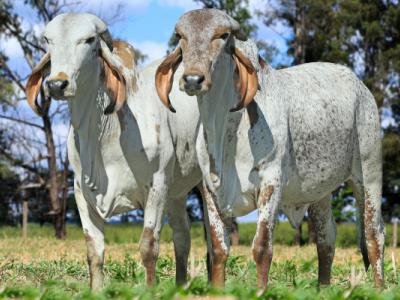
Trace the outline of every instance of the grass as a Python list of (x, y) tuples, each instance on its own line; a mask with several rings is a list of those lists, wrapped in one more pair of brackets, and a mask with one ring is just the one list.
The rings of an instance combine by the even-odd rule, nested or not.
[(176, 288), (174, 282), (174, 264), (171, 231), (167, 225), (163, 231), (161, 249), (157, 269), (157, 286), (151, 289), (144, 287), (144, 271), (141, 265), (138, 250), (138, 240), (141, 230), (141, 226), (111, 225), (106, 226), (106, 261), (105, 265), (106, 283), (105, 288), (97, 293), (91, 293), (88, 287), (88, 272), (86, 264), (86, 249), (81, 229), (75, 226), (68, 226), (68, 238), (64, 241), (58, 241), (53, 238), (52, 227), (29, 226), (29, 239), (23, 241), (17, 228), (0, 227), (0, 298), (29, 299), (196, 299), (205, 294), (220, 299), (380, 299), (400, 299), (399, 270), (394, 267), (400, 265), (400, 251), (394, 251), (395, 265), (392, 260), (392, 249), (388, 248), (386, 252), (385, 268), (386, 274), (386, 288), (382, 291), (374, 290), (370, 271), (366, 273), (363, 269), (361, 256), (351, 241), (355, 241), (353, 225), (342, 225), (338, 227), (340, 241), (343, 231), (343, 245), (337, 249), (334, 263), (331, 286), (319, 289), (316, 281), (318, 269), (315, 246), (298, 247), (290, 245), (293, 234), (284, 222), (278, 226), (275, 236), (274, 258), (270, 274), (270, 287), (267, 292), (258, 297), (256, 287), (256, 272), (249, 244), (255, 229), (253, 224), (240, 225), (242, 246), (233, 247), (227, 266), (227, 281), (225, 290), (212, 290), (207, 283), (205, 261), (205, 245), (203, 239), (202, 227), (198, 225), (192, 226), (192, 248), (189, 267), (190, 281), (186, 287)]

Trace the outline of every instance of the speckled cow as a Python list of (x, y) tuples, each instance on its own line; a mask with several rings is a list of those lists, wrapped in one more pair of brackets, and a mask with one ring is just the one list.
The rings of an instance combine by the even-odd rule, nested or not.
[(381, 192), (382, 170), (379, 114), (373, 96), (360, 80), (346, 67), (328, 63), (312, 63), (275, 71), (259, 58), (257, 48), (252, 41), (246, 41), (240, 31), (239, 24), (222, 11), (211, 9), (203, 9), (185, 13), (176, 24), (176, 34), (180, 41), (175, 51), (160, 65), (156, 77), (158, 93), (162, 101), (168, 107), (180, 108), (178, 103), (170, 102), (168, 95), (173, 72), (183, 60), (184, 73), (180, 80), (180, 89), (191, 95), (196, 95), (202, 123), (197, 142), (197, 153), (203, 175), (209, 222), (209, 243), (212, 247), (212, 284), (223, 285), (225, 277), (225, 265), (229, 251), (228, 231), (230, 217), (244, 215), (255, 209), (259, 210), (257, 230), (253, 243), (253, 255), (257, 268), (258, 285), (262, 290), (267, 287), (269, 270), (272, 258), (272, 234), (279, 207), (286, 214), (293, 226), (299, 225), (307, 208), (316, 225), (319, 272), (318, 277), (320, 284), (330, 284), (332, 262), (334, 257), (336, 231), (331, 209), (330, 195), (344, 181), (352, 183), (359, 209), (361, 234), (360, 245), (366, 268), (371, 263), (376, 286), (383, 286), (383, 265), (384, 231), (381, 215)]
[(102, 286), (104, 253), (104, 221), (114, 215), (137, 208), (145, 209), (144, 228), (140, 242), (140, 252), (145, 269), (147, 284), (152, 285), (155, 281), (155, 265), (159, 250), (159, 237), (165, 205), (173, 232), (177, 268), (176, 275), (177, 284), (186, 282), (187, 260), (190, 248), (190, 235), (186, 209), (186, 196), (188, 191), (202, 180), (195, 153), (195, 135), (200, 117), (193, 97), (189, 97), (174, 87), (174, 97), (185, 109), (186, 114), (172, 114), (163, 107), (157, 96), (154, 84), (154, 75), (159, 62), (151, 65), (139, 72), (135, 65), (133, 48), (125, 42), (113, 41), (104, 22), (95, 16), (88, 14), (62, 14), (53, 19), (46, 27), (44, 37), (47, 43), (48, 52), (34, 70), (27, 83), (28, 101), (34, 111), (40, 113), (44, 108), (37, 103), (36, 98), (44, 77), (48, 75), (47, 86), (53, 98), (67, 99), (72, 123), (68, 140), (68, 153), (75, 176), (75, 196), (86, 238), (91, 287), (96, 289)]

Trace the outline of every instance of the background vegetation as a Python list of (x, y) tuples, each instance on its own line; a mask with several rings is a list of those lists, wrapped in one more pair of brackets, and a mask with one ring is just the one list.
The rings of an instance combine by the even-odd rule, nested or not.
[[(174, 268), (170, 231), (167, 226), (162, 233), (162, 250), (157, 269), (159, 284), (154, 290), (143, 287), (143, 270), (139, 262), (137, 247), (141, 226), (109, 225), (106, 230), (107, 254), (106, 270), (107, 284), (104, 290), (96, 294), (89, 293), (84, 241), (79, 225), (72, 189), (73, 176), (65, 153), (65, 137), (60, 137), (57, 129), (60, 124), (68, 124), (69, 118), (65, 103), (52, 101), (43, 89), (40, 93), (40, 101), (45, 108), (43, 116), (34, 118), (27, 108), (24, 86), (28, 74), (45, 50), (40, 37), (40, 29), (59, 12), (78, 10), (83, 1), (51, 0), (26, 0), (22, 1), (37, 15), (37, 24), (25, 24), (21, 13), (16, 9), (17, 1), (0, 0), (0, 42), (15, 40), (21, 47), (28, 70), (22, 70), (11, 64), (2, 47), (0, 51), (0, 298), (55, 299), (155, 299), (178, 299), (183, 296), (200, 295), (231, 296), (246, 299), (256, 298), (255, 281), (255, 267), (252, 261), (250, 247), (255, 231), (254, 224), (240, 224), (240, 246), (235, 246), (229, 260), (227, 288), (223, 291), (214, 291), (206, 284), (203, 233), (200, 223), (192, 226), (191, 281), (186, 287), (174, 288), (173, 276)], [(256, 40), (261, 54), (269, 63), (278, 68), (316, 61), (327, 61), (346, 65), (358, 75), (374, 94), (382, 116), (383, 156), (384, 161), (383, 212), (386, 223), (400, 216), (399, 194), (400, 176), (400, 5), (398, 0), (265, 0), (262, 10), (252, 11), (248, 0), (193, 0), (204, 7), (222, 9), (238, 21), (247, 35)], [(372, 289), (371, 274), (363, 272), (360, 255), (356, 249), (357, 239), (355, 226), (354, 200), (351, 189), (344, 184), (331, 195), (335, 218), (338, 224), (337, 252), (333, 272), (333, 287), (318, 289), (316, 284), (317, 270), (315, 249), (312, 245), (301, 248), (293, 246), (313, 241), (312, 224), (308, 222), (296, 232), (285, 222), (278, 224), (274, 237), (276, 244), (274, 261), (271, 272), (271, 287), (261, 299), (400, 299), (398, 272), (398, 250), (386, 250), (385, 270), (387, 275), (387, 289), (382, 292)], [(260, 38), (258, 32), (265, 26), (278, 33), (289, 47), (284, 59), (280, 58), (274, 45)], [(29, 239), (20, 239), (20, 226), (23, 201), (29, 201), (29, 222)], [(115, 10), (100, 15), (110, 23), (117, 22), (124, 8), (116, 3)], [(191, 198), (188, 202), (188, 210), (193, 220), (201, 218), (200, 204)], [(131, 215), (122, 215), (121, 222), (141, 221), (143, 213), (138, 211)], [(386, 239), (388, 246), (392, 237), (392, 227), (388, 224)], [(142, 62), (147, 56), (138, 51), (138, 57)], [(171, 36), (170, 49), (177, 44)], [(69, 221), (78, 225), (66, 225)]]

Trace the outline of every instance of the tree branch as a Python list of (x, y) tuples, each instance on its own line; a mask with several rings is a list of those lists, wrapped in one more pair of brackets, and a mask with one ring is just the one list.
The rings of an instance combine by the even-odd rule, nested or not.
[(0, 115), (0, 118), (9, 120), (20, 123), (26, 125), (38, 128), (42, 130), (44, 130), (44, 127), (40, 125), (23, 120), (8, 116), (4, 115)]

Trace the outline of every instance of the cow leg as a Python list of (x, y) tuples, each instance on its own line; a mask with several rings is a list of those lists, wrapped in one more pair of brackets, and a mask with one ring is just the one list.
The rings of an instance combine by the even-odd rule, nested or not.
[(383, 265), (384, 257), (384, 226), (381, 214), (381, 207), (380, 182), (371, 183), (367, 186), (364, 186), (354, 179), (352, 182), (353, 189), (357, 202), (359, 213), (360, 242), (361, 253), (362, 253), (366, 270), (368, 270), (369, 265), (371, 264), (374, 277), (375, 287), (383, 287), (384, 283), (384, 269)]
[(146, 279), (146, 284), (149, 286), (153, 286), (156, 282), (156, 263), (159, 253), (159, 240), (162, 224), (167, 192), (167, 186), (162, 183), (157, 184), (155, 180), (152, 188), (151, 186), (145, 207), (144, 216), (144, 226), (139, 245), (139, 247), (143, 265), (145, 269)]
[(356, 111), (356, 141), (353, 156), (352, 176), (351, 180), (356, 190), (356, 197), (363, 223), (363, 232), (365, 240), (364, 246), (364, 261), (366, 268), (371, 264), (376, 287), (384, 287), (384, 225), (381, 213), (382, 189), (382, 153), (381, 132), (373, 99), (367, 99), (371, 95), (360, 94), (359, 105)]
[(206, 205), (207, 213), (209, 224), (209, 235), (211, 242), (211, 251), (210, 256), (211, 266), (211, 282), (212, 286), (217, 287), (224, 287), (225, 281), (225, 269), (230, 247), (229, 232), (228, 226), (226, 226), (219, 213), (214, 201), (216, 200), (214, 196), (205, 184), (204, 185), (203, 191), (204, 201)]
[(89, 267), (90, 279), (90, 286), (92, 290), (98, 290), (103, 286), (104, 276), (103, 270), (104, 258), (104, 220), (92, 209), (84, 198), (81, 189), (76, 182), (74, 188), (75, 192), (75, 197), (80, 216), (81, 221), (86, 241), (87, 251), (87, 259)]
[(173, 236), (175, 256), (176, 266), (176, 284), (179, 285), (185, 284), (187, 280), (187, 266), (188, 258), (190, 250), (191, 243), (190, 230), (190, 225), (186, 209), (186, 198), (179, 200), (170, 200), (168, 203), (168, 218), (169, 224), (173, 231)]
[(315, 225), (317, 250), (319, 267), (318, 278), (319, 284), (324, 285), (329, 285), (331, 277), (331, 269), (335, 252), (336, 226), (332, 213), (330, 197), (329, 197), (311, 205), (310, 206), (308, 212), (309, 212), (309, 216)]
[(260, 190), (258, 198), (259, 213), (256, 232), (253, 242), (252, 249), (253, 257), (256, 263), (258, 287), (262, 291), (266, 289), (268, 284), (268, 274), (272, 260), (273, 252), (272, 242), (274, 225), (277, 213), (277, 204), (281, 196), (281, 189), (276, 185), (264, 185)]
[(211, 272), (212, 268), (211, 257), (212, 246), (211, 235), (210, 225), (205, 197), (205, 193), (203, 190), (203, 185), (201, 182), (197, 187), (201, 195), (201, 208), (203, 215), (203, 221), (204, 227), (205, 237), (207, 244), (206, 264), (207, 270), (207, 274), (208, 282), (211, 283)]

